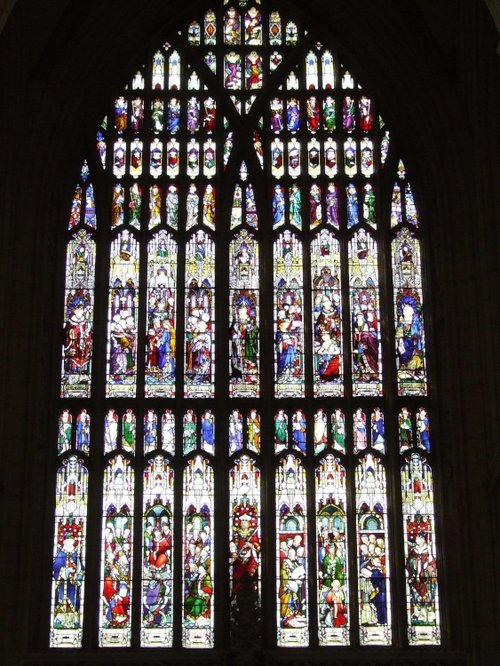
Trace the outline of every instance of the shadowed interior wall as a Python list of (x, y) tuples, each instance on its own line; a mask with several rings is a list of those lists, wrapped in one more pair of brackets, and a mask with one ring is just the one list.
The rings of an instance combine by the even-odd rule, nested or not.
[[(427, 245), (432, 375), (436, 381), (434, 432), (441, 464), (439, 507), (442, 553), (444, 644), (440, 650), (374, 651), (293, 655), (294, 663), (336, 663), (337, 659), (372, 661), (491, 664), (498, 655), (499, 596), (498, 583), (500, 469), (499, 440), (499, 340), (498, 79), (497, 33), (491, 17), (480, 0), (428, 2), (423, 0), (317, 1), (314, 5), (297, 3), (297, 16), (306, 19), (325, 43), (331, 36), (349, 58), (353, 69), (384, 103), (387, 118), (411, 176), (420, 211), (430, 228)], [(2, 138), (0, 184), (0, 341), (1, 551), (0, 644), (5, 664), (45, 663), (147, 663), (166, 657), (133, 654), (53, 655), (47, 648), (53, 517), (53, 472), (55, 452), (58, 367), (64, 255), (63, 229), (85, 148), (92, 143), (107, 100), (118, 91), (151, 46), (162, 43), (179, 20), (206, 2), (90, 2), (18, 0), (0, 36), (0, 123)], [(290, 658), (265, 654), (269, 664)], [(223, 663), (227, 656), (219, 655), (212, 663)]]

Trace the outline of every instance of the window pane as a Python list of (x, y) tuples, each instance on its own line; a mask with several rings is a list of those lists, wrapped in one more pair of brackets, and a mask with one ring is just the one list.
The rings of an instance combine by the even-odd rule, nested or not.
[(257, 626), (260, 622), (261, 592), (261, 565), (260, 561), (261, 545), (261, 526), (260, 471), (253, 460), (244, 454), (235, 463), (230, 471), (229, 480), (230, 522), (229, 526), (230, 540), (229, 544), (231, 617), (232, 621), (232, 632), (235, 639), (241, 638), (249, 631), (248, 622), (249, 616)]
[(435, 542), (434, 495), (432, 470), (424, 457), (413, 452), (406, 460), (401, 471), (401, 481), (406, 569), (406, 588), (408, 623), (408, 638), (411, 645), (440, 644), (440, 627), (439, 604)]
[(347, 645), (349, 641), (349, 603), (347, 557), (346, 492), (346, 470), (334, 456), (327, 454), (316, 469), (316, 521), (318, 549), (317, 553), (318, 571), (318, 608), (319, 644), (323, 646), (334, 645)]
[(389, 581), (389, 550), (387, 517), (386, 472), (381, 460), (367, 453), (356, 468), (356, 489), (358, 556), (358, 590), (360, 633), (360, 641), (362, 645), (388, 645), (392, 642), (391, 629), (391, 611)]
[(363, 229), (359, 229), (349, 243), (350, 291), (352, 333), (353, 395), (380, 395), (382, 388), (380, 326), (378, 276), (378, 254), (376, 241)]
[(139, 284), (139, 244), (129, 231), (125, 230), (116, 237), (111, 246), (108, 318), (107, 371), (107, 396), (135, 397), (136, 391), (137, 365), (138, 290)]
[(99, 647), (126, 647), (130, 645), (131, 635), (132, 571), (133, 543), (134, 477), (134, 472), (128, 459), (118, 455), (110, 460), (104, 472), (103, 495), (101, 578), (100, 619), (99, 621)]
[(91, 393), (94, 306), (95, 266), (95, 259), (96, 247), (91, 235), (81, 229), (72, 238), (67, 245), (66, 263), (64, 331), (62, 358), (61, 397), (89, 397)]
[(425, 395), (427, 391), (424, 329), (422, 284), (420, 254), (420, 244), (418, 240), (407, 228), (403, 228), (396, 236), (392, 243), (392, 260), (394, 291), (396, 354), (398, 385), (398, 391), (400, 395)]
[(163, 456), (157, 456), (148, 463), (143, 476), (144, 487), (143, 494), (143, 600), (141, 645), (145, 647), (171, 647), (173, 640), (172, 628), (173, 616), (173, 542), (174, 472)]
[(215, 269), (215, 251), (214, 244), (206, 233), (200, 230), (191, 237), (186, 249), (186, 294), (185, 317), (186, 336), (185, 343), (185, 397), (212, 397), (214, 389), (214, 348), (213, 341), (215, 325), (214, 318), (214, 305), (215, 291), (214, 287)]
[(307, 577), (307, 524), (306, 473), (299, 459), (289, 453), (285, 458), (282, 458), (276, 471), (276, 495), (277, 571), (277, 609), (278, 631), (277, 642), (279, 647), (306, 647), (309, 641), (308, 630)]
[(214, 601), (213, 564), (214, 527), (213, 522), (214, 483), (212, 468), (207, 460), (198, 455), (188, 463), (184, 471), (184, 492), (183, 507), (184, 527), (183, 622), (183, 646), (194, 648), (212, 648), (214, 643), (214, 628), (213, 605)]
[(314, 396), (342, 396), (344, 392), (343, 380), (342, 325), (340, 256), (340, 245), (331, 232), (324, 230), (315, 236), (311, 244), (311, 282), (313, 291), (312, 295), (313, 340)]
[(258, 396), (260, 388), (259, 327), (259, 243), (246, 230), (242, 230), (230, 244), (230, 327), (229, 331), (230, 345), (230, 396)]
[(175, 392), (176, 324), (177, 300), (177, 244), (170, 234), (162, 230), (153, 236), (152, 240), (148, 244), (148, 273), (147, 292), (148, 314), (146, 325), (146, 366), (145, 370), (146, 396), (157, 397), (173, 397)]
[(275, 290), (274, 294), (275, 308), (275, 393), (276, 397), (294, 396), (301, 398), (304, 394), (303, 333), (303, 285), (302, 244), (294, 234), (287, 230), (281, 234), (274, 244), (274, 282)]
[(58, 470), (56, 480), (56, 499), (51, 612), (50, 627), (50, 647), (82, 647), (85, 582), (85, 560), (88, 490), (88, 471), (81, 460), (73, 455), (66, 459)]

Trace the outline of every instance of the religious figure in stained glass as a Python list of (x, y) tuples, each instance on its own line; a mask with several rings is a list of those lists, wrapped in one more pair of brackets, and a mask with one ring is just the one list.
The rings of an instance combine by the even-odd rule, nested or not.
[(375, 214), (375, 194), (372, 185), (368, 182), (363, 189), (363, 220), (365, 221), (373, 227), (376, 227)]
[(183, 646), (188, 647), (213, 647), (213, 537), (213, 497), (214, 489), (213, 472), (207, 460), (198, 455), (190, 460), (184, 471), (184, 508), (183, 589)]
[(359, 123), (360, 129), (366, 132), (372, 130), (373, 124), (373, 117), (371, 109), (371, 100), (363, 94), (359, 101)]
[(308, 98), (306, 104), (307, 124), (309, 132), (316, 132), (320, 127), (320, 114), (318, 102), (316, 96), (311, 96), (313, 97)]
[(300, 256), (301, 250), (301, 242), (287, 229), (279, 238), (275, 245), (275, 347), (276, 391), (281, 396), (287, 394), (302, 395), (303, 389), (303, 319), (302, 286), (303, 274)]
[(118, 428), (119, 418), (114, 409), (109, 409), (104, 418), (104, 446), (105, 454), (114, 451), (118, 445)]
[(166, 207), (165, 205), (166, 215), (165, 213), (166, 224), (172, 228), (172, 229), (177, 230), (178, 226), (179, 202), (178, 191), (177, 186), (171, 185), (166, 188)]
[(88, 471), (74, 454), (64, 461), (57, 473), (56, 492), (56, 512), (55, 535), (52, 574), (51, 636), (50, 643), (52, 647), (70, 647), (77, 646), (82, 638), (85, 571), (85, 546), (87, 517), (88, 489)]
[(233, 635), (248, 642), (259, 642), (260, 604), (261, 549), (260, 512), (260, 471), (253, 460), (246, 455), (242, 455), (230, 470), (230, 520), (229, 563), (231, 587), (230, 597), (231, 607), (231, 630)]
[(273, 209), (273, 227), (276, 228), (284, 224), (285, 202), (283, 189), (280, 185), (276, 185), (274, 189), (274, 193), (272, 205)]
[(437, 576), (437, 562), (435, 550), (434, 503), (433, 475), (431, 467), (424, 457), (414, 452), (406, 460), (401, 471), (401, 485), (405, 534), (406, 579), (408, 594), (407, 598), (408, 628), (409, 641), (411, 645), (428, 644), (438, 644), (440, 639), (439, 618), (439, 598)]
[(346, 189), (347, 201), (347, 223), (348, 229), (358, 224), (359, 220), (359, 210), (358, 197), (356, 187), (354, 183), (350, 182)]
[(177, 98), (172, 98), (169, 103), (167, 110), (167, 124), (166, 122), (167, 131), (173, 134), (179, 130), (180, 124), (180, 102)]
[(339, 210), (338, 195), (337, 188), (334, 182), (330, 182), (327, 189), (326, 196), (326, 214), (327, 222), (335, 228), (339, 228)]
[(147, 646), (172, 646), (173, 590), (173, 538), (172, 525), (173, 489), (173, 471), (162, 456), (156, 456), (148, 465), (144, 474), (143, 541), (142, 645)]
[(124, 189), (120, 183), (116, 183), (113, 190), (112, 209), (112, 220), (111, 224), (112, 228), (118, 226), (124, 222)]
[(153, 409), (149, 409), (144, 417), (144, 452), (149, 453), (157, 448), (158, 444), (158, 419)]
[(169, 234), (162, 230), (152, 238), (148, 246), (148, 308), (146, 362), (146, 394), (153, 396), (172, 396), (174, 391), (176, 335), (175, 327), (176, 307), (176, 291), (177, 247), (175, 242)]
[(95, 275), (95, 242), (89, 234), (82, 230), (74, 235), (73, 239), (68, 243), (66, 265), (66, 289), (65, 320), (63, 332), (63, 349), (61, 395), (67, 397), (80, 395), (87, 397), (90, 393), (91, 365), (93, 342), (93, 299)]
[(350, 248), (351, 315), (354, 387), (357, 394), (379, 394), (381, 390), (380, 334), (379, 329), (377, 247), (375, 241), (364, 229), (360, 229), (349, 244)]
[(343, 390), (342, 381), (342, 332), (340, 278), (340, 254), (339, 243), (329, 231), (323, 230), (313, 240), (311, 244), (311, 264), (313, 295), (314, 375), (314, 387), (315, 395), (342, 395)]
[(392, 245), (392, 259), (394, 280), (396, 357), (398, 369), (398, 381), (400, 394), (405, 395), (416, 394), (425, 395), (426, 389), (425, 349), (420, 258), (420, 245), (418, 240), (408, 228), (404, 228), (397, 233)]
[(325, 449), (328, 443), (328, 432), (327, 417), (322, 409), (318, 409), (314, 416), (314, 450), (315, 454), (319, 453)]
[(385, 423), (384, 416), (379, 407), (375, 407), (371, 419), (371, 426), (372, 448), (383, 453), (385, 452)]
[(175, 452), (175, 419), (174, 415), (170, 409), (166, 409), (162, 417), (161, 424), (161, 433), (162, 449), (168, 453), (173, 455)]
[(131, 611), (133, 535), (133, 500), (134, 476), (128, 459), (118, 455), (110, 461), (105, 471), (104, 482), (103, 531), (101, 571), (100, 646), (115, 645), (129, 646), (131, 637)]
[(108, 395), (135, 395), (135, 383), (137, 350), (136, 343), (137, 336), (138, 300), (137, 288), (139, 279), (138, 250), (138, 243), (126, 229), (113, 241), (111, 257), (108, 326)]
[[(243, 385), (240, 389), (233, 387), (232, 392), (242, 391), (246, 392), (244, 386), (247, 385), (249, 390), (251, 385), (258, 385), (258, 347), (259, 333), (257, 316), (258, 312), (257, 294), (248, 290), (241, 290), (233, 295), (233, 320), (230, 327), (231, 351), (231, 371), (230, 380), (232, 385), (239, 384)], [(257, 393), (257, 387), (250, 392)]]
[(127, 409), (124, 414), (122, 420), (122, 448), (126, 451), (132, 454), (135, 454), (136, 436), (136, 419), (132, 409)]
[(278, 133), (283, 129), (283, 104), (281, 100), (277, 98), (270, 101), (271, 119), (271, 128), (273, 132)]
[(256, 509), (255, 505), (239, 504), (233, 509), (233, 533), (230, 545), (230, 557), (232, 561), (233, 574), (232, 579), (233, 586), (231, 596), (234, 598), (240, 596), (246, 592), (257, 592), (260, 550), (261, 546), (259, 537), (257, 533), (257, 522)]
[(353, 98), (349, 95), (344, 98), (342, 106), (342, 113), (343, 129), (349, 132), (355, 128), (355, 103)]
[(310, 228), (313, 229), (321, 224), (322, 218), (322, 212), (321, 189), (315, 182), (311, 186), (309, 200), (309, 207), (310, 213), (309, 217), (310, 223)]
[(353, 416), (353, 449), (355, 454), (367, 448), (367, 433), (366, 416), (362, 409), (358, 407)]
[(398, 323), (396, 329), (396, 338), (397, 350), (400, 367), (410, 370), (420, 370), (423, 366), (423, 323), (420, 316), (421, 308), (419, 294), (413, 290), (406, 290), (406, 293), (401, 293), (397, 301)]
[(426, 410), (422, 407), (420, 407), (416, 415), (416, 421), (417, 443), (419, 447), (427, 452), (431, 452), (430, 418)]
[(328, 132), (332, 132), (336, 127), (336, 113), (335, 100), (331, 96), (327, 96), (323, 103), (323, 125), (324, 129)]
[(164, 104), (162, 100), (159, 97), (153, 98), (151, 116), (153, 129), (155, 132), (159, 132), (163, 130)]
[(299, 409), (294, 414), (292, 420), (292, 435), (293, 447), (300, 452), (305, 453), (306, 451), (306, 419), (305, 415), (303, 411)]
[(75, 441), (77, 450), (82, 452), (88, 454), (90, 450), (90, 416), (86, 409), (82, 409), (77, 418), (76, 427), (76, 434)]
[(305, 646), (308, 642), (307, 630), (308, 620), (307, 593), (307, 557), (306, 550), (307, 544), (306, 521), (306, 478), (305, 471), (296, 457), (290, 454), (281, 460), (276, 475), (277, 546), (279, 554), (277, 567), (278, 620), (279, 624), (278, 637), (278, 646)]
[(259, 415), (255, 409), (251, 409), (248, 415), (247, 420), (247, 436), (248, 448), (252, 451), (256, 453), (260, 453), (261, 431), (261, 421)]
[(140, 229), (140, 222), (142, 202), (142, 188), (138, 183), (134, 183), (129, 189), (128, 220), (131, 225), (137, 229)]
[(286, 448), (288, 444), (288, 417), (282, 408), (280, 409), (275, 416), (274, 421), (274, 434), (275, 452), (277, 453)]
[(144, 103), (142, 97), (136, 97), (132, 100), (132, 104), (131, 125), (132, 129), (135, 134), (140, 133), (143, 127), (144, 119)]
[(385, 469), (379, 459), (368, 453), (356, 468), (356, 486), (358, 557), (359, 616), (361, 627), (361, 641), (362, 645), (375, 644), (388, 645), (391, 639), (391, 629), (389, 583), (389, 562), (388, 549), (386, 476)]
[(212, 392), (213, 363), (213, 346), (212, 339), (213, 335), (214, 279), (214, 248), (213, 243), (203, 231), (198, 231), (191, 239), (188, 245), (187, 252), (186, 287), (186, 307), (185, 373), (188, 391), (193, 395), (200, 395)]
[(303, 228), (302, 227), (301, 202), (301, 194), (300, 190), (296, 184), (293, 184), (289, 190), (289, 223), (299, 229)]
[(349, 643), (348, 628), (349, 623), (347, 577), (346, 502), (346, 475), (345, 470), (334, 456), (328, 454), (316, 469), (316, 495), (317, 511), (316, 518), (317, 540), (318, 594), (318, 607), (319, 639), (320, 645), (345, 645)]

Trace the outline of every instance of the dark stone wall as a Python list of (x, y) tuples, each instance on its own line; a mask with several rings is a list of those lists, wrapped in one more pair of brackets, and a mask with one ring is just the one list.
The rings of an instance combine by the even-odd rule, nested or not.
[[(304, 17), (326, 43), (331, 35), (367, 89), (376, 91), (411, 176), (419, 208), (429, 227), (426, 248), (432, 322), (428, 335), (434, 352), (430, 360), (436, 388), (434, 432), (441, 445), (440, 534), (443, 547), (443, 601), (445, 645), (437, 651), (363, 652), (349, 663), (464, 663), (481, 666), (494, 663), (500, 652), (498, 581), (500, 469), (499, 369), (499, 141), (498, 34), (481, 0), (378, 0), (319, 0), (313, 4), (297, 2), (297, 14)], [(91, 656), (47, 654), (46, 645), (52, 525), (54, 446), (58, 385), (53, 369), (58, 366), (60, 302), (64, 251), (60, 221), (66, 219), (76, 175), (106, 103), (152, 46), (163, 43), (179, 18), (205, 2), (130, 1), (18, 0), (0, 36), (0, 274), (0, 494), (1, 498), (0, 549), (0, 652), (6, 665), (96, 663), (167, 663), (132, 655)], [(337, 663), (337, 656), (313, 655), (293, 656), (293, 663)], [(268, 663), (292, 662), (291, 657), (267, 655)], [(228, 656), (210, 657), (211, 663), (232, 663)]]

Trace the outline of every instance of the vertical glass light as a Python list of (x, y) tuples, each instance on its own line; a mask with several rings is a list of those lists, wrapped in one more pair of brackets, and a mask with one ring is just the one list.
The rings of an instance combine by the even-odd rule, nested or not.
[(229, 386), (230, 396), (257, 397), (260, 391), (259, 322), (259, 243), (244, 229), (230, 242), (229, 257), (230, 268), (229, 343), (229, 363), (230, 371)]
[(128, 459), (121, 455), (117, 455), (109, 461), (104, 471), (102, 528), (101, 575), (100, 585), (101, 589), (99, 621), (99, 647), (129, 647), (131, 642), (133, 529), (134, 489), (134, 472)]
[(214, 390), (214, 339), (215, 323), (214, 319), (215, 279), (215, 247), (213, 242), (204, 231), (198, 230), (188, 242), (186, 250), (186, 266), (185, 279), (186, 289), (185, 312), (185, 391), (185, 397), (212, 397)]
[(380, 395), (382, 391), (382, 370), (379, 301), (379, 284), (377, 258), (377, 243), (364, 229), (358, 229), (349, 243), (349, 267), (351, 322), (352, 366), (352, 375), (353, 395), (358, 396)]
[(346, 470), (333, 455), (329, 454), (320, 461), (316, 471), (316, 526), (317, 534), (318, 602), (317, 606), (319, 637), (320, 646), (347, 645), (349, 641), (349, 609), (347, 549), (346, 500)]
[(258, 625), (261, 620), (261, 545), (260, 471), (253, 460), (245, 454), (236, 460), (229, 473), (229, 513), (230, 517), (229, 530), (230, 537), (229, 546), (229, 561), (231, 624), (231, 630), (235, 639), (248, 632), (248, 618), (250, 613), (253, 621)]
[(110, 262), (107, 356), (106, 373), (106, 397), (135, 397), (136, 393), (137, 367), (137, 336), (138, 314), (139, 264), (139, 246), (137, 241), (128, 230), (123, 230), (111, 243)]
[(299, 458), (292, 454), (288, 454), (280, 460), (276, 472), (276, 540), (277, 556), (276, 560), (277, 608), (277, 620), (278, 628), (277, 643), (279, 647), (306, 647), (309, 642), (308, 623), (309, 625), (307, 573), (308, 568), (307, 541), (307, 506), (306, 471)]
[(213, 565), (214, 531), (213, 515), (214, 495), (214, 478), (213, 471), (208, 460), (198, 454), (188, 462), (184, 470), (183, 488), (184, 492), (183, 505), (183, 560), (184, 564), (183, 583), (183, 628), (182, 643), (185, 648), (212, 648), (214, 644), (214, 619), (213, 615), (214, 591)]
[(174, 472), (166, 459), (160, 455), (148, 461), (143, 477), (143, 561), (141, 647), (171, 647), (173, 642), (173, 549), (174, 539), (173, 530)]
[(145, 391), (147, 397), (175, 397), (175, 368), (177, 292), (177, 244), (170, 234), (161, 229), (148, 244), (147, 308), (146, 337)]
[(341, 277), (340, 272), (340, 250), (339, 243), (330, 231), (323, 230), (311, 241), (311, 279), (312, 289), (313, 355), (314, 396), (342, 396), (344, 391), (343, 380)]
[(360, 645), (390, 645), (392, 641), (390, 591), (389, 547), (388, 538), (386, 472), (381, 460), (368, 453), (360, 461), (355, 470), (358, 556), (358, 593), (360, 636)]
[(420, 253), (420, 242), (409, 229), (403, 228), (396, 235), (391, 246), (394, 293), (394, 312), (397, 378), (399, 395), (426, 395), (427, 389), (423, 300)]
[(58, 470), (56, 480), (56, 495), (55, 526), (50, 623), (50, 646), (79, 648), (82, 644), (85, 579), (85, 558), (88, 492), (88, 470), (77, 456), (73, 455), (66, 459)]
[(91, 391), (93, 334), (94, 298), (95, 274), (95, 259), (96, 247), (91, 235), (84, 230), (79, 230), (74, 234), (67, 247), (66, 262), (66, 275), (61, 380), (61, 397), (90, 397)]
[(410, 645), (437, 645), (441, 643), (437, 565), (435, 547), (435, 527), (433, 473), (430, 465), (422, 455), (413, 452), (406, 458), (401, 471), (401, 480), (405, 558), (407, 615), (408, 619), (408, 638)]
[(303, 326), (303, 271), (302, 244), (295, 234), (286, 229), (274, 243), (274, 295), (275, 365), (275, 397), (303, 397), (305, 390), (304, 367)]

